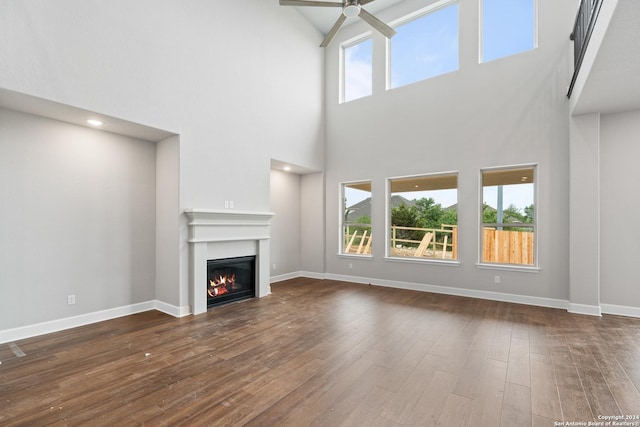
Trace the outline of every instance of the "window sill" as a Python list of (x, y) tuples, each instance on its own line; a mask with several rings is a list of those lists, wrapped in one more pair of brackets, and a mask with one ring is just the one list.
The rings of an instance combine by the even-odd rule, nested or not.
[(452, 267), (456, 267), (460, 266), (460, 261), (456, 260), (427, 259), (420, 258), (404, 257), (390, 257), (388, 256), (383, 259), (389, 262), (399, 262), (419, 264), (423, 264), (438, 265)]
[(535, 266), (513, 265), (501, 264), (477, 263), (475, 267), (482, 269), (498, 270), (507, 271), (512, 271), (530, 273), (538, 273), (542, 270), (539, 267)]
[(369, 254), (349, 254), (339, 253), (336, 255), (340, 258), (351, 259), (360, 259), (371, 260), (373, 259), (373, 255)]

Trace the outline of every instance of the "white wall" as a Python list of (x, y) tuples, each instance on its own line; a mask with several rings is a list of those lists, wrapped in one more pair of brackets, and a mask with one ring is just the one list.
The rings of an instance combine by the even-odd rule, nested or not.
[(571, 311), (600, 314), (600, 246), (601, 242), (600, 219), (601, 190), (600, 179), (601, 174), (600, 159), (600, 114), (595, 113), (570, 117), (570, 198), (570, 291)]
[[(325, 249), (324, 245), (326, 232), (324, 212), (325, 212), (324, 177), (323, 173), (304, 174), (301, 178), (301, 261), (300, 269), (305, 275), (317, 277), (323, 277), (325, 270)], [(334, 229), (329, 232), (335, 232)]]
[(637, 263), (640, 258), (640, 223), (637, 216), (640, 211), (640, 198), (638, 188), (640, 181), (640, 169), (637, 164), (640, 157), (640, 111), (601, 116), (600, 129), (601, 189), (601, 233), (600, 260), (601, 303), (636, 308), (636, 315), (640, 315), (640, 290), (637, 269)]
[[(326, 107), (327, 111), (326, 214), (326, 264), (328, 274), (361, 277), (376, 282), (410, 283), (496, 292), (566, 301), (569, 296), (569, 182), (568, 178), (569, 146), (568, 102), (565, 95), (571, 74), (571, 45), (568, 38), (576, 11), (575, 1), (539, 0), (538, 49), (484, 64), (478, 64), (478, 2), (459, 2), (460, 52), (460, 69), (455, 72), (389, 91), (384, 88), (384, 39), (374, 32), (374, 96), (338, 105), (339, 77), (339, 43), (370, 29), (366, 26), (356, 24), (345, 29), (326, 52)], [(385, 260), (385, 179), (390, 177), (444, 171), (459, 171), (459, 267), (447, 267)], [(540, 272), (535, 273), (478, 269), (479, 170), (486, 167), (519, 164), (534, 163), (538, 165), (538, 247)], [(340, 181), (372, 180), (373, 191), (372, 220), (374, 239), (372, 261), (335, 256), (338, 249), (337, 228), (339, 201), (338, 190)], [(410, 6), (427, 5), (427, 1), (410, 1), (398, 8), (385, 10), (380, 17), (388, 21), (400, 17)], [(494, 285), (494, 275), (500, 275), (503, 283)]]
[(179, 285), (180, 281), (179, 261), (180, 253), (180, 198), (179, 155), (180, 147), (179, 136), (174, 136), (157, 143), (156, 157), (156, 278), (155, 299), (162, 301), (179, 301), (180, 289)]
[[(4, 0), (0, 5), (0, 87), (119, 118), (179, 134), (179, 195), (181, 212), (187, 208), (224, 209), (224, 200), (233, 200), (236, 209), (262, 211), (269, 210), (270, 158), (282, 159), (320, 171), (324, 162), (322, 99), (323, 51), (317, 47), (323, 37), (295, 9), (280, 7), (276, 1), (252, 0), (223, 2), (163, 0), (111, 0), (107, 2), (98, 0)], [(169, 291), (167, 283), (160, 285), (158, 295), (164, 302), (183, 309), (189, 305), (188, 270), (185, 219), (182, 215), (178, 226), (180, 253), (178, 283)]]
[(273, 281), (278, 281), (299, 276), (323, 277), (324, 273), (324, 177), (322, 173), (308, 173), (301, 175), (283, 172), (279, 170), (271, 170), (271, 210), (275, 215), (270, 222), (271, 271), (271, 277)]
[[(155, 270), (156, 144), (7, 110), (0, 109), (0, 233), (0, 330), (18, 327), (153, 300), (155, 295)], [(76, 305), (67, 305), (67, 297), (70, 293), (76, 295)]]
[(271, 186), (270, 190), (271, 210), (275, 215), (270, 222), (270, 238), (271, 277), (297, 273), (300, 269), (301, 215), (301, 175), (275, 170), (271, 170)]

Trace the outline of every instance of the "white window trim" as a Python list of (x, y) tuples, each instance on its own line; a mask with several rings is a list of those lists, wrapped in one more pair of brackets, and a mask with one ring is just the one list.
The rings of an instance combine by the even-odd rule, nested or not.
[(533, 44), (532, 49), (505, 56), (505, 57), (498, 58), (488, 61), (483, 61), (483, 48), (484, 44), (483, 39), (483, 14), (484, 8), (483, 6), (484, 0), (480, 0), (478, 4), (479, 8), (478, 15), (479, 20), (478, 25), (479, 32), (478, 37), (479, 42), (478, 49), (478, 63), (483, 64), (506, 58), (537, 49), (539, 45), (539, 13), (538, 0), (533, 0), (533, 5), (534, 9), (533, 13), (534, 25)]
[[(409, 22), (420, 18), (423, 16), (455, 3), (459, 3), (459, 0), (440, 0), (430, 5), (405, 15), (389, 22), (388, 25), (394, 28), (401, 26)], [(386, 38), (385, 41), (385, 91), (396, 89), (391, 87), (391, 39)], [(458, 32), (460, 29), (460, 17), (458, 13)]]
[[(435, 173), (417, 174), (392, 177), (386, 178), (385, 189), (385, 244), (384, 261), (396, 261), (408, 263), (447, 265), (451, 266), (460, 265), (460, 259), (453, 260), (431, 259), (426, 259), (394, 256), (390, 254), (391, 242), (390, 243), (391, 215), (390, 203), (391, 199), (391, 180), (401, 179), (423, 177), (429, 177), (448, 176), (455, 175), (459, 179), (460, 172), (457, 170), (452, 171), (440, 172)], [(458, 232), (458, 237), (461, 235)]]
[(513, 271), (529, 273), (539, 273), (541, 270), (541, 268), (537, 266), (528, 266), (513, 264), (502, 264), (484, 263), (476, 262), (476, 267), (480, 269), (496, 270), (505, 271)]
[[(374, 69), (373, 58), (373, 42), (372, 31), (368, 31), (358, 35), (340, 43), (339, 48), (339, 99), (339, 104), (347, 103), (362, 98), (358, 98), (347, 101), (345, 99), (345, 85), (346, 81), (345, 70), (345, 49), (351, 47), (368, 39), (372, 39), (372, 80), (373, 78)], [(373, 86), (372, 91), (371, 97), (373, 94)]]
[[(540, 167), (538, 163), (527, 163), (525, 164), (520, 164), (480, 168), (478, 175), (478, 239), (478, 245), (477, 252), (478, 256), (476, 266), (477, 268), (507, 271), (514, 271), (536, 273), (542, 270), (539, 265), (539, 255), (538, 251), (539, 245), (538, 218), (539, 212), (538, 198), (539, 185), (538, 180)], [(484, 199), (483, 192), (483, 172), (488, 171), (493, 171), (519, 169), (525, 169), (533, 167), (534, 171), (534, 263), (533, 265), (515, 264), (488, 263), (482, 261), (483, 243), (482, 237), (483, 223), (483, 213), (482, 208)]]
[[(337, 257), (362, 259), (373, 258), (373, 254), (351, 254), (343, 252), (343, 246), (342, 242), (344, 237), (343, 232), (345, 223), (344, 222), (344, 187), (350, 184), (356, 184), (369, 183), (372, 187), (373, 180), (369, 179), (362, 179), (364, 180), (344, 181), (338, 183), (339, 187), (338, 192), (339, 198), (338, 221), (338, 244)], [(372, 208), (371, 215), (372, 220), (371, 229), (373, 232), (373, 218), (374, 214)], [(373, 191), (371, 191), (372, 205), (373, 203)]]
[(395, 27), (400, 26), (411, 21), (419, 18), (427, 14), (448, 6), (455, 3), (459, 3), (459, 0), (439, 0), (425, 7), (412, 12), (394, 20), (390, 21), (388, 25)]

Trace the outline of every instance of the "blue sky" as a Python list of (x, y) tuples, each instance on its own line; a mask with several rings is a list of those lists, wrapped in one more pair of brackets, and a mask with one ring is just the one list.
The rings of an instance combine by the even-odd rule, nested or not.
[(458, 70), (458, 5), (455, 3), (449, 6), (442, 8), (397, 27), (397, 34), (391, 39), (390, 48), (391, 65), (390, 70), (390, 87), (395, 88), (449, 72)]
[(344, 64), (345, 68), (344, 73), (345, 80), (344, 87), (344, 100), (347, 101), (371, 95), (372, 87), (372, 38), (367, 39), (344, 50)]
[[(529, 183), (527, 184), (507, 185), (503, 186), (503, 208), (507, 208), (512, 204), (518, 208), (524, 213), (524, 208), (534, 203), (534, 184)], [(497, 208), (497, 186), (483, 188), (483, 202), (494, 208)]]
[(535, 42), (535, 0), (482, 0), (483, 7), (482, 22), (482, 60), (486, 62), (521, 52), (533, 49)]
[[(503, 186), (503, 207), (506, 208), (512, 204), (524, 212), (524, 208), (534, 203), (534, 184), (527, 184), (507, 185)], [(457, 190), (438, 190), (440, 191), (395, 193), (410, 200), (431, 197), (444, 208), (451, 206), (458, 203), (457, 194)], [(346, 206), (349, 207), (371, 196), (371, 193), (364, 191), (345, 187)], [(494, 208), (497, 208), (497, 186), (483, 188), (483, 201)], [(473, 203), (477, 203), (474, 199)]]
[[(458, 54), (458, 40), (459, 5), (455, 2), (395, 27), (397, 33), (390, 41), (390, 88), (398, 87), (457, 70), (459, 61)], [(479, 38), (482, 46), (478, 46), (483, 63), (521, 52), (533, 49), (535, 45), (535, 0), (478, 0), (482, 5), (481, 34)], [(345, 48), (344, 102), (371, 95), (372, 91), (372, 42), (369, 38), (362, 42)]]

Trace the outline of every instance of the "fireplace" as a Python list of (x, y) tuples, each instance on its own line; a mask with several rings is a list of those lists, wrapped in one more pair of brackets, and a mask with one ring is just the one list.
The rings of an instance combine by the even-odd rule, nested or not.
[(231, 302), (255, 297), (255, 285), (256, 281), (255, 266), (255, 256), (245, 256), (241, 257), (207, 260), (207, 308)]
[(191, 208), (184, 211), (188, 220), (189, 264), (189, 281), (192, 312), (195, 315), (206, 313), (208, 306), (208, 298), (207, 261), (211, 260), (250, 256), (255, 257), (254, 289), (255, 297), (264, 297), (270, 293), (269, 257), (270, 253), (269, 236), (269, 222), (274, 214), (270, 212), (236, 211), (229, 209), (224, 211)]

